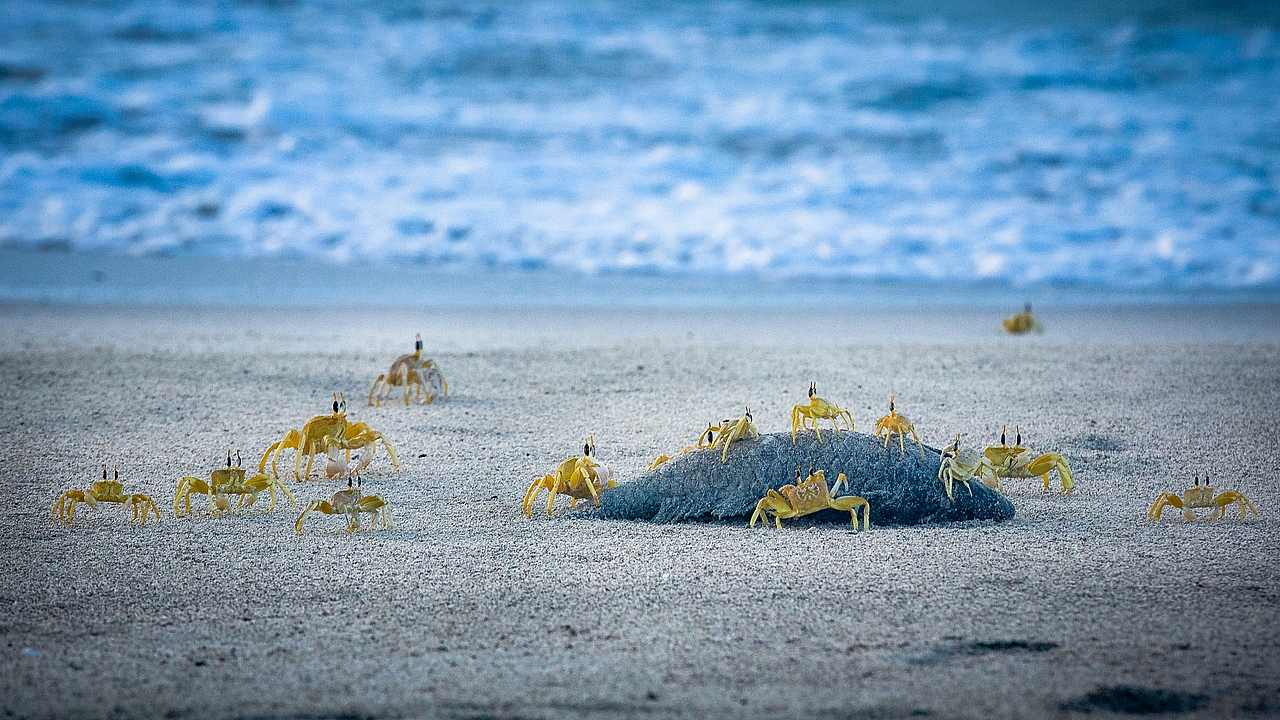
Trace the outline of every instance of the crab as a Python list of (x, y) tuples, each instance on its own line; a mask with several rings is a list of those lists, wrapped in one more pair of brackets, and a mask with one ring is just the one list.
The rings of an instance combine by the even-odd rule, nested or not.
[(816, 396), (816, 383), (811, 382), (808, 391), (809, 405), (794, 405), (791, 415), (793, 444), (795, 443), (797, 431), (808, 427), (805, 421), (810, 421), (820, 443), (822, 440), (817, 421), (824, 418), (830, 420), (838, 438), (840, 430), (836, 419), (842, 419), (846, 422), (848, 430), (852, 431), (855, 427), (849, 412)]
[[(721, 431), (722, 426), (708, 423), (708, 427), (699, 437), (695, 445), (690, 445), (683, 448), (677, 455), (678, 456), (697, 450), (706, 449), (712, 447), (714, 443), (715, 434)], [(661, 453), (647, 469), (646, 472), (652, 471), (666, 462), (670, 461), (672, 457)]]
[(749, 522), (751, 528), (761, 519), (766, 527), (771, 516), (777, 529), (781, 529), (781, 519), (798, 517), (828, 509), (833, 509), (850, 512), (854, 531), (859, 530), (858, 508), (863, 507), (863, 517), (862, 530), (870, 529), (869, 504), (865, 498), (852, 495), (834, 498), (842, 485), (847, 491), (848, 485), (846, 477), (843, 473), (839, 474), (836, 482), (829, 490), (823, 470), (812, 472), (801, 482), (801, 470), (797, 465), (795, 485), (786, 485), (778, 490), (768, 490), (766, 496), (758, 502)]
[(118, 469), (113, 468), (113, 478), (109, 480), (105, 463), (102, 470), (102, 480), (93, 482), (89, 490), (70, 490), (63, 492), (51, 509), (51, 514), (63, 522), (74, 525), (74, 509), (77, 503), (84, 503), (95, 509), (99, 503), (111, 503), (120, 504), (124, 509), (133, 511), (129, 522), (137, 522), (143, 526), (147, 521), (149, 513), (154, 513), (156, 521), (160, 521), (159, 509), (151, 496), (144, 494), (124, 494), (123, 485), (119, 480)]
[(895, 397), (891, 396), (889, 408), (890, 414), (877, 420), (875, 437), (879, 438), (882, 432), (885, 432), (884, 443), (886, 448), (893, 434), (899, 435), (901, 453), (905, 456), (905, 447), (904, 436), (909, 433), (920, 447), (921, 457), (924, 457), (923, 445), (914, 428), (913, 424), (904, 416), (897, 413), (895, 407)]
[(353, 533), (361, 529), (359, 513), (367, 513), (371, 515), (370, 530), (374, 529), (381, 519), (382, 529), (389, 529), (393, 527), (388, 503), (378, 495), (363, 495), (360, 478), (353, 479), (349, 477), (347, 489), (333, 494), (330, 500), (313, 500), (301, 513), (295, 523), (295, 532), (299, 535), (303, 535), (303, 522), (311, 512), (318, 512), (329, 515), (344, 515), (347, 519), (349, 533)]
[(997, 478), (1023, 478), (1042, 477), (1045, 492), (1049, 490), (1049, 473), (1056, 468), (1062, 486), (1061, 493), (1067, 495), (1074, 491), (1075, 485), (1072, 472), (1066, 459), (1058, 453), (1046, 453), (1033, 458), (1031, 451), (1021, 445), (1020, 427), (1016, 427), (1016, 437), (1015, 446), (1008, 446), (1006, 442), (1007, 425), (1002, 428), (1001, 446), (989, 446), (984, 451), (984, 456), (989, 462)]
[(233, 509), (227, 495), (239, 495), (239, 501), (235, 507), (246, 507), (255, 504), (259, 492), (270, 491), (271, 502), (268, 512), (273, 512), (276, 505), (276, 491), (280, 490), (297, 508), (297, 503), (291, 492), (276, 479), (261, 473), (246, 481), (245, 472), (241, 467), (240, 452), (236, 451), (234, 467), (230, 451), (228, 451), (226, 467), (212, 471), (209, 482), (190, 476), (180, 479), (175, 495), (174, 504), (175, 518), (183, 515), (183, 506), (187, 515), (192, 515), (191, 500), (192, 492), (208, 496), (210, 511), (214, 517), (219, 517), (219, 511), (227, 512)]
[(968, 482), (976, 476), (989, 487), (1003, 493), (1003, 488), (989, 460), (972, 448), (960, 449), (960, 435), (958, 434), (953, 445), (943, 451), (937, 475), (943, 485), (949, 499), (953, 499), (953, 488), (955, 483), (961, 483), (973, 494)]
[(410, 396), (421, 396), (423, 404), (429, 404), (437, 398), (448, 395), (448, 384), (438, 366), (433, 359), (421, 359), (423, 343), (420, 334), (416, 336), (414, 353), (400, 356), (393, 361), (388, 372), (378, 376), (371, 388), (368, 401), (369, 406), (380, 406), (382, 399), (389, 397), (393, 387), (403, 387), (403, 401), (406, 406), (410, 403)]
[(614, 487), (618, 484), (612, 479), (612, 469), (599, 464), (595, 458), (595, 445), (593, 435), (584, 443), (582, 456), (569, 458), (560, 463), (554, 472), (535, 479), (528, 488), (522, 506), (525, 516), (531, 518), (533, 504), (542, 490), (548, 490), (547, 515), (552, 514), (556, 494), (567, 494), (570, 498), (571, 509), (578, 499), (592, 499), (598, 508), (600, 504), (599, 495), (605, 489)]
[(1025, 304), (1024, 311), (1002, 319), (1002, 325), (1005, 331), (1010, 334), (1024, 334), (1031, 331), (1042, 333), (1043, 329), (1038, 320), (1032, 314), (1031, 305), (1029, 302)]
[[(314, 456), (327, 454), (329, 447), (336, 442), (346, 453), (346, 459), (349, 463), (351, 450), (370, 446), (370, 452), (361, 462), (359, 469), (371, 462), (376, 441), (381, 440), (391, 457), (393, 464), (393, 471), (398, 470), (398, 459), (392, 447), (381, 434), (364, 423), (348, 424), (345, 412), (346, 404), (344, 395), (335, 392), (332, 405), (333, 413), (328, 416), (317, 416), (307, 421), (301, 432), (295, 429), (288, 430), (280, 441), (273, 444), (264, 452), (258, 469), (260, 473), (264, 472), (267, 460), (271, 458), (272, 476), (278, 478), (277, 458), (286, 449), (295, 449), (295, 479), (309, 478)], [(300, 473), (301, 459), (304, 455), (308, 458), (305, 473)]]
[(1215, 496), (1213, 488), (1209, 485), (1209, 477), (1207, 473), (1202, 485), (1199, 476), (1195, 475), (1195, 485), (1185, 490), (1182, 497), (1172, 493), (1161, 493), (1149, 510), (1148, 515), (1151, 520), (1159, 520), (1165, 506), (1170, 505), (1182, 509), (1184, 517), (1189, 521), (1195, 521), (1196, 517), (1192, 510), (1202, 508), (1214, 508), (1208, 520), (1214, 520), (1225, 517), (1226, 508), (1232, 504), (1236, 504), (1240, 512), (1240, 520), (1246, 520), (1248, 510), (1252, 510), (1256, 519), (1258, 515), (1256, 508), (1243, 494), (1233, 490), (1225, 491)]
[(711, 447), (723, 445), (722, 462), (727, 462), (727, 452), (730, 444), (745, 437), (749, 433), (758, 441), (760, 436), (752, 421), (752, 416), (749, 406), (744, 415), (736, 421), (730, 420), (722, 421), (719, 432), (712, 443)]

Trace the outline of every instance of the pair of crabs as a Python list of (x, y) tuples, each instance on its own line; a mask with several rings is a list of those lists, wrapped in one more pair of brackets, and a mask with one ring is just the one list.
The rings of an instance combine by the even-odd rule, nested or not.
[(953, 497), (954, 483), (963, 483), (972, 495), (972, 490), (967, 483), (976, 477), (989, 487), (1002, 493), (1006, 492), (1000, 479), (1041, 477), (1045, 491), (1049, 490), (1049, 473), (1056, 470), (1062, 486), (1061, 494), (1071, 494), (1075, 488), (1073, 475), (1067, 460), (1058, 453), (1046, 453), (1036, 456), (1027, 448), (1023, 446), (1020, 427), (1016, 427), (1016, 438), (1014, 447), (1007, 444), (1007, 425), (1002, 430), (999, 446), (988, 446), (981, 454), (970, 448), (961, 448), (959, 434), (951, 446), (943, 451), (937, 477), (943, 484), (949, 498)]

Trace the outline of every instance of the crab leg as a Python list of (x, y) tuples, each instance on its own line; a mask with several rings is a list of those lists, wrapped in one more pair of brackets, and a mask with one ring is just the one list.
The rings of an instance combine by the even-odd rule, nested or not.
[(554, 502), (557, 494), (560, 490), (562, 486), (562, 480), (558, 477), (554, 477), (550, 489), (550, 494), (547, 505), (547, 515), (552, 516)]
[(398, 470), (398, 458), (393, 448), (381, 434), (378, 434), (378, 439), (382, 441), (384, 447), (390, 456), (393, 462), (393, 472)]
[(531, 517), (531, 507), (541, 489), (543, 483), (547, 480), (549, 476), (543, 476), (535, 479), (531, 484), (526, 492), (522, 506), (522, 511), (527, 517)]

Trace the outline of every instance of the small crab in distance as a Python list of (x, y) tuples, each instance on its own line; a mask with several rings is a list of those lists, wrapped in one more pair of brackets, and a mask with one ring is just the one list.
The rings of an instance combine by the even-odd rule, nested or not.
[[(699, 437), (695, 445), (686, 446), (676, 454), (678, 456), (698, 450), (711, 448), (714, 444), (715, 435), (723, 429), (719, 426), (708, 422), (708, 427)], [(666, 462), (670, 461), (672, 457), (665, 454), (660, 454), (647, 469), (646, 472), (652, 471)]]
[(156, 521), (160, 521), (158, 508), (151, 496), (144, 494), (127, 494), (123, 492), (123, 485), (119, 480), (118, 469), (113, 469), (113, 478), (109, 480), (105, 463), (102, 470), (102, 479), (93, 483), (88, 491), (74, 490), (65, 491), (54, 504), (50, 513), (63, 522), (74, 525), (74, 511), (77, 503), (83, 503), (94, 509), (100, 503), (120, 504), (124, 509), (132, 512), (131, 522), (145, 525), (149, 513), (154, 513)]
[(375, 495), (362, 495), (361, 480), (357, 477), (354, 481), (349, 476), (347, 490), (334, 493), (329, 501), (314, 500), (302, 512), (295, 523), (295, 532), (299, 535), (303, 535), (303, 524), (309, 513), (316, 512), (328, 515), (344, 515), (347, 519), (348, 533), (354, 533), (361, 529), (359, 514), (366, 513), (371, 515), (370, 531), (378, 525), (380, 518), (382, 529), (391, 529), (393, 525), (390, 514), (390, 507), (382, 497)]
[(767, 527), (771, 516), (777, 529), (781, 529), (781, 519), (799, 517), (828, 509), (833, 509), (850, 512), (854, 531), (859, 530), (858, 507), (863, 508), (862, 530), (870, 529), (869, 504), (865, 498), (851, 495), (835, 498), (842, 485), (848, 489), (847, 477), (841, 472), (834, 485), (828, 488), (823, 470), (812, 472), (801, 482), (801, 470), (797, 465), (795, 484), (784, 485), (777, 491), (770, 489), (758, 503), (748, 525), (753, 528), (758, 519)]
[(1038, 333), (1042, 333), (1043, 329), (1038, 320), (1032, 314), (1031, 305), (1029, 302), (1025, 304), (1024, 311), (1005, 318), (1001, 322), (1005, 331), (1010, 334), (1024, 334), (1031, 331)]
[(403, 401), (406, 406), (410, 404), (410, 396), (419, 397), (424, 405), (448, 394), (448, 384), (435, 361), (430, 358), (423, 360), (422, 355), (423, 342), (420, 334), (416, 336), (414, 353), (400, 356), (393, 361), (388, 372), (377, 377), (369, 394), (368, 405), (379, 406), (382, 400), (389, 397), (393, 387), (403, 387)]
[(560, 463), (554, 472), (535, 479), (528, 488), (522, 506), (525, 516), (531, 518), (533, 505), (542, 490), (548, 490), (547, 514), (551, 517), (557, 493), (570, 496), (571, 509), (578, 499), (592, 499), (598, 508), (600, 504), (599, 496), (602, 491), (616, 486), (610, 467), (600, 465), (595, 458), (595, 445), (593, 435), (584, 443), (582, 456), (568, 458)]
[(715, 438), (711, 447), (723, 445), (722, 462), (726, 462), (729, 445), (738, 440), (744, 439), (749, 432), (757, 441), (761, 438), (752, 421), (751, 409), (747, 407), (744, 415), (736, 421), (730, 420), (722, 421), (719, 434)]
[(1256, 519), (1259, 512), (1243, 494), (1233, 490), (1225, 491), (1215, 496), (1213, 488), (1209, 485), (1209, 477), (1207, 473), (1203, 481), (1196, 475), (1194, 479), (1195, 485), (1185, 490), (1182, 497), (1172, 493), (1161, 493), (1148, 511), (1149, 520), (1159, 520), (1165, 506), (1170, 505), (1182, 509), (1184, 517), (1189, 521), (1197, 521), (1193, 509), (1214, 508), (1207, 520), (1214, 520), (1225, 517), (1227, 507), (1234, 503), (1239, 508), (1241, 521), (1247, 519), (1247, 510), (1252, 510)]
[(811, 422), (811, 426), (817, 436), (819, 443), (823, 442), (818, 426), (818, 419), (830, 419), (838, 438), (840, 431), (837, 420), (842, 418), (846, 423), (848, 431), (854, 430), (854, 423), (849, 412), (816, 396), (816, 382), (811, 382), (808, 390), (809, 400), (808, 405), (794, 405), (791, 413), (793, 445), (795, 443), (797, 431), (811, 427), (806, 423)]
[(921, 458), (925, 456), (922, 442), (916, 433), (913, 424), (904, 416), (897, 413), (895, 407), (895, 397), (891, 396), (889, 414), (877, 420), (875, 437), (879, 438), (884, 431), (884, 444), (886, 448), (893, 434), (898, 434), (900, 442), (900, 452), (905, 456), (905, 449), (904, 436), (909, 433), (920, 447)]
[(1049, 491), (1049, 473), (1056, 469), (1062, 486), (1061, 493), (1068, 496), (1075, 490), (1075, 484), (1071, 469), (1066, 459), (1058, 453), (1047, 453), (1034, 457), (1028, 448), (1021, 446), (1022, 438), (1020, 431), (1020, 426), (1016, 427), (1016, 437), (1015, 446), (1008, 446), (1006, 442), (1007, 426), (1003, 426), (1000, 440), (1001, 446), (988, 446), (984, 451), (984, 456), (988, 461), (997, 479), (1042, 477), (1045, 492)]

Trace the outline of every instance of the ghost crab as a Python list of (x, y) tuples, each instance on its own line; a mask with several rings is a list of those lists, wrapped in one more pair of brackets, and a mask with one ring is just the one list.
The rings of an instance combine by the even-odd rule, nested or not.
[[(701, 433), (695, 445), (686, 446), (676, 454), (678, 456), (698, 450), (711, 448), (714, 444), (715, 434), (721, 431), (722, 426), (711, 423), (708, 423), (707, 429)], [(647, 469), (646, 472), (653, 470), (672, 459), (670, 455), (660, 454)]]
[(1161, 493), (1148, 511), (1148, 515), (1151, 520), (1159, 520), (1165, 506), (1170, 505), (1181, 509), (1185, 518), (1189, 521), (1197, 521), (1193, 509), (1214, 508), (1208, 520), (1214, 520), (1225, 517), (1226, 508), (1232, 504), (1236, 504), (1240, 512), (1240, 521), (1247, 519), (1247, 511), (1252, 510), (1256, 519), (1258, 515), (1256, 508), (1243, 494), (1233, 490), (1225, 491), (1215, 496), (1213, 488), (1209, 485), (1209, 477), (1207, 473), (1202, 484), (1197, 474), (1194, 479), (1196, 485), (1185, 490), (1182, 497), (1172, 493)]
[(822, 439), (818, 426), (818, 419), (830, 419), (838, 438), (840, 430), (836, 421), (841, 418), (846, 422), (848, 431), (854, 430), (854, 423), (849, 412), (832, 404), (825, 400), (816, 396), (816, 382), (811, 382), (808, 391), (809, 405), (794, 405), (791, 415), (793, 444), (795, 443), (797, 431), (808, 428), (806, 421), (812, 422), (812, 428), (815, 432), (820, 443)]
[(943, 483), (948, 499), (953, 499), (953, 488), (955, 483), (964, 484), (969, 493), (973, 494), (968, 482), (976, 476), (989, 487), (1002, 493), (1004, 491), (989, 460), (972, 448), (961, 449), (960, 444), (961, 435), (957, 434), (954, 444), (941, 453), (941, 463), (938, 470), (938, 479)]
[(752, 421), (751, 409), (747, 407), (744, 415), (736, 421), (730, 420), (724, 420), (719, 427), (719, 431), (711, 445), (712, 448), (723, 445), (722, 462), (726, 462), (728, 449), (730, 444), (745, 437), (749, 433), (758, 441), (760, 436)]
[[(369, 447), (371, 452), (358, 464), (357, 469), (363, 468), (372, 460), (377, 441), (381, 441), (393, 461), (393, 471), (398, 470), (398, 459), (393, 448), (379, 432), (373, 430), (364, 422), (349, 424), (345, 413), (346, 405), (344, 394), (334, 393), (331, 416), (315, 416), (304, 425), (301, 432), (295, 429), (288, 430), (281, 440), (271, 445), (263, 455), (258, 469), (259, 473), (264, 472), (267, 460), (271, 458), (272, 476), (278, 478), (277, 458), (286, 449), (295, 449), (295, 478), (299, 480), (309, 477), (314, 456), (327, 454), (330, 447), (336, 444), (346, 453), (345, 461), (350, 462), (350, 450)], [(306, 472), (300, 474), (301, 458), (307, 456)]]
[(1002, 325), (1005, 331), (1010, 334), (1024, 334), (1031, 331), (1042, 333), (1043, 329), (1038, 320), (1032, 314), (1030, 302), (1025, 304), (1024, 311), (1002, 319)]
[(375, 529), (381, 519), (382, 529), (392, 529), (392, 523), (389, 504), (378, 495), (362, 495), (362, 483), (358, 477), (353, 481), (349, 476), (347, 490), (334, 493), (329, 500), (314, 500), (303, 510), (295, 523), (295, 532), (299, 535), (303, 535), (303, 524), (309, 513), (316, 512), (328, 515), (344, 515), (347, 519), (349, 533), (354, 533), (361, 529), (359, 514), (366, 513), (372, 515), (369, 530)]
[(137, 522), (144, 526), (150, 513), (154, 513), (156, 521), (160, 521), (158, 508), (151, 496), (144, 494), (127, 494), (123, 492), (123, 485), (119, 480), (118, 469), (113, 468), (112, 479), (108, 479), (107, 467), (104, 463), (102, 470), (102, 479), (94, 482), (89, 490), (70, 490), (63, 492), (51, 509), (51, 514), (63, 522), (74, 525), (74, 511), (77, 503), (84, 503), (95, 509), (99, 503), (110, 503), (119, 504), (126, 510), (132, 510), (132, 516), (129, 522)]
[(179, 481), (174, 500), (174, 517), (182, 517), (184, 505), (187, 516), (192, 514), (191, 493), (205, 494), (208, 498), (210, 511), (215, 518), (220, 517), (219, 511), (228, 512), (233, 508), (227, 495), (239, 495), (239, 501), (235, 507), (246, 507), (255, 504), (259, 492), (270, 491), (271, 502), (268, 512), (274, 512), (278, 489), (297, 507), (297, 503), (291, 492), (276, 479), (261, 473), (246, 481), (245, 472), (242, 468), (240, 454), (237, 449), (233, 467), (231, 452), (227, 454), (226, 467), (212, 471), (209, 482), (188, 475)]
[(824, 471), (811, 472), (807, 478), (801, 481), (801, 470), (797, 465), (795, 484), (786, 485), (778, 490), (768, 490), (766, 496), (759, 501), (749, 522), (751, 528), (761, 519), (766, 527), (771, 516), (777, 529), (781, 529), (781, 519), (799, 517), (828, 509), (833, 509), (850, 512), (854, 531), (859, 530), (858, 508), (863, 507), (863, 530), (870, 529), (869, 502), (862, 497), (850, 495), (838, 498), (834, 497), (842, 486), (848, 490), (847, 477), (841, 472), (833, 486), (827, 487)]
[(1007, 426), (1003, 426), (999, 446), (990, 446), (985, 449), (983, 454), (990, 464), (997, 478), (1023, 478), (1042, 477), (1045, 492), (1049, 491), (1049, 473), (1056, 468), (1062, 486), (1061, 493), (1067, 496), (1074, 491), (1075, 485), (1071, 469), (1065, 458), (1058, 453), (1047, 453), (1034, 457), (1028, 448), (1021, 446), (1020, 426), (1016, 426), (1016, 437), (1015, 446), (1008, 446), (1006, 440)]
[(423, 404), (429, 404), (439, 397), (448, 396), (448, 384), (435, 361), (429, 358), (422, 360), (423, 343), (420, 334), (416, 336), (414, 353), (400, 356), (393, 361), (388, 372), (378, 376), (371, 389), (368, 400), (369, 406), (379, 406), (382, 400), (389, 397), (393, 387), (403, 387), (403, 401), (406, 406), (410, 404), (410, 396), (421, 396)]
[(925, 456), (922, 442), (916, 433), (913, 424), (904, 416), (897, 413), (895, 407), (895, 397), (891, 396), (888, 415), (877, 420), (875, 437), (879, 438), (884, 431), (884, 444), (886, 448), (893, 434), (898, 434), (900, 442), (900, 451), (905, 457), (905, 447), (904, 436), (909, 433), (920, 447), (921, 458)]
[(599, 464), (595, 458), (595, 445), (593, 435), (584, 443), (582, 456), (569, 458), (561, 462), (554, 472), (535, 479), (528, 488), (521, 508), (526, 517), (531, 518), (533, 504), (542, 490), (548, 490), (547, 515), (552, 515), (556, 494), (567, 494), (570, 498), (571, 509), (578, 499), (592, 499), (598, 508), (600, 504), (599, 495), (605, 489), (615, 487), (617, 483), (612, 478), (612, 469)]

